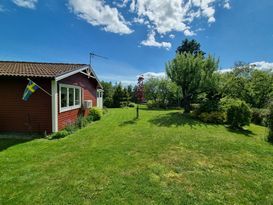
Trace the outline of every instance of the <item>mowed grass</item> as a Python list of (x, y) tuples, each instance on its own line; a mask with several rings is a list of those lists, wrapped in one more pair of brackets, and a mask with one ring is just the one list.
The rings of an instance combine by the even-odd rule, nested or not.
[(264, 141), (266, 131), (264, 127), (251, 125), (246, 132), (233, 132), (222, 126), (208, 125), (186, 118), (178, 110), (166, 111), (149, 111), (144, 109), (140, 111), (140, 120), (135, 120), (135, 109), (111, 109), (103, 119), (61, 140), (51, 140), (41, 139), (29, 141), (14, 141), (0, 140), (0, 204), (273, 204), (273, 146)]

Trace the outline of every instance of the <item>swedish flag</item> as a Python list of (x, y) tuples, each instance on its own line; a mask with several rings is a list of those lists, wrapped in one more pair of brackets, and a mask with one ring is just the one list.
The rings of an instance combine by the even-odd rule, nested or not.
[(33, 93), (40, 88), (39, 87), (39, 86), (32, 81), (30, 79), (29, 82), (24, 92), (22, 100), (23, 99), (24, 101), (28, 101), (28, 100)]

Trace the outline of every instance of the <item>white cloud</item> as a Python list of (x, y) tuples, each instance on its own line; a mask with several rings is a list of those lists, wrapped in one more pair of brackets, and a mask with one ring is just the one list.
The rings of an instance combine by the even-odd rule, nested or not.
[[(261, 61), (257, 61), (259, 62), (254, 62), (249, 64), (255, 67), (254, 68), (259, 70), (268, 71), (272, 70), (273, 72), (273, 62), (269, 63), (271, 62)], [(234, 69), (232, 68), (227, 68), (219, 70), (219, 72), (223, 73), (228, 72), (230, 72)]]
[(172, 40), (173, 38), (174, 40), (175, 36), (174, 34), (170, 34), (169, 36)]
[(251, 65), (255, 65), (256, 68), (262, 70), (273, 70), (273, 63), (262, 61), (258, 61), (260, 62), (256, 62), (249, 64)]
[(164, 72), (148, 72), (141, 74), (143, 75), (145, 80), (152, 78), (165, 78), (166, 77), (166, 73)]
[(192, 31), (188, 30), (185, 30), (184, 33), (185, 36), (192, 36), (196, 35), (196, 33)]
[(133, 32), (128, 26), (129, 24), (124, 18), (118, 10), (117, 8), (112, 8), (108, 5), (103, 2), (105, 1), (97, 0), (69, 0), (69, 6), (74, 13), (79, 17), (83, 19), (89, 23), (95, 26), (102, 26), (105, 31), (121, 34), (129, 34)]
[(226, 0), (224, 3), (223, 7), (226, 9), (231, 9), (231, 6), (229, 0)]
[(142, 45), (151, 47), (166, 48), (168, 50), (170, 49), (172, 45), (171, 44), (170, 42), (157, 42), (155, 38), (156, 33), (153, 30), (152, 32), (148, 34), (148, 36), (147, 40), (142, 41), (141, 44)]
[(38, 1), (39, 0), (12, 0), (14, 4), (18, 5), (17, 6), (31, 9), (35, 9), (36, 5)]
[[(193, 21), (203, 18), (207, 19), (208, 25), (216, 21), (215, 16), (216, 9), (220, 6), (227, 8), (230, 8), (230, 0), (114, 0), (110, 3), (107, 4), (105, 0), (69, 0), (70, 7), (76, 15), (93, 25), (102, 27), (105, 31), (122, 34), (129, 34), (133, 32), (132, 28), (135, 24), (139, 24), (145, 26), (149, 32), (147, 40), (141, 42), (142, 45), (149, 46), (153, 46), (167, 48), (171, 46), (169, 42), (157, 42), (155, 36), (164, 37), (172, 32), (183, 32), (185, 36), (191, 36), (195, 35), (199, 28), (192, 28)], [(127, 15), (129, 11), (131, 15)], [(123, 16), (121, 12), (125, 13)]]

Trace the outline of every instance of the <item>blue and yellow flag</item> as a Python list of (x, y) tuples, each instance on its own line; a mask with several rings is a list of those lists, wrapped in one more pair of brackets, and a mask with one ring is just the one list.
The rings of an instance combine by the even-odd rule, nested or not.
[(39, 87), (39, 86), (32, 81), (30, 79), (29, 82), (24, 92), (22, 100), (23, 99), (24, 101), (28, 101), (28, 100), (33, 93), (40, 88)]

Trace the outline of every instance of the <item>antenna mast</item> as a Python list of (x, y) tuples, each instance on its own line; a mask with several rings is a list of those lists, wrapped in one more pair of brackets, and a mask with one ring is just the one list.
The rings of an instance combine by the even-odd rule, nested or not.
[(92, 52), (89, 53), (90, 61), (90, 66), (92, 66), (92, 58), (95, 57), (101, 58), (107, 60), (108, 60), (108, 58), (97, 54)]

